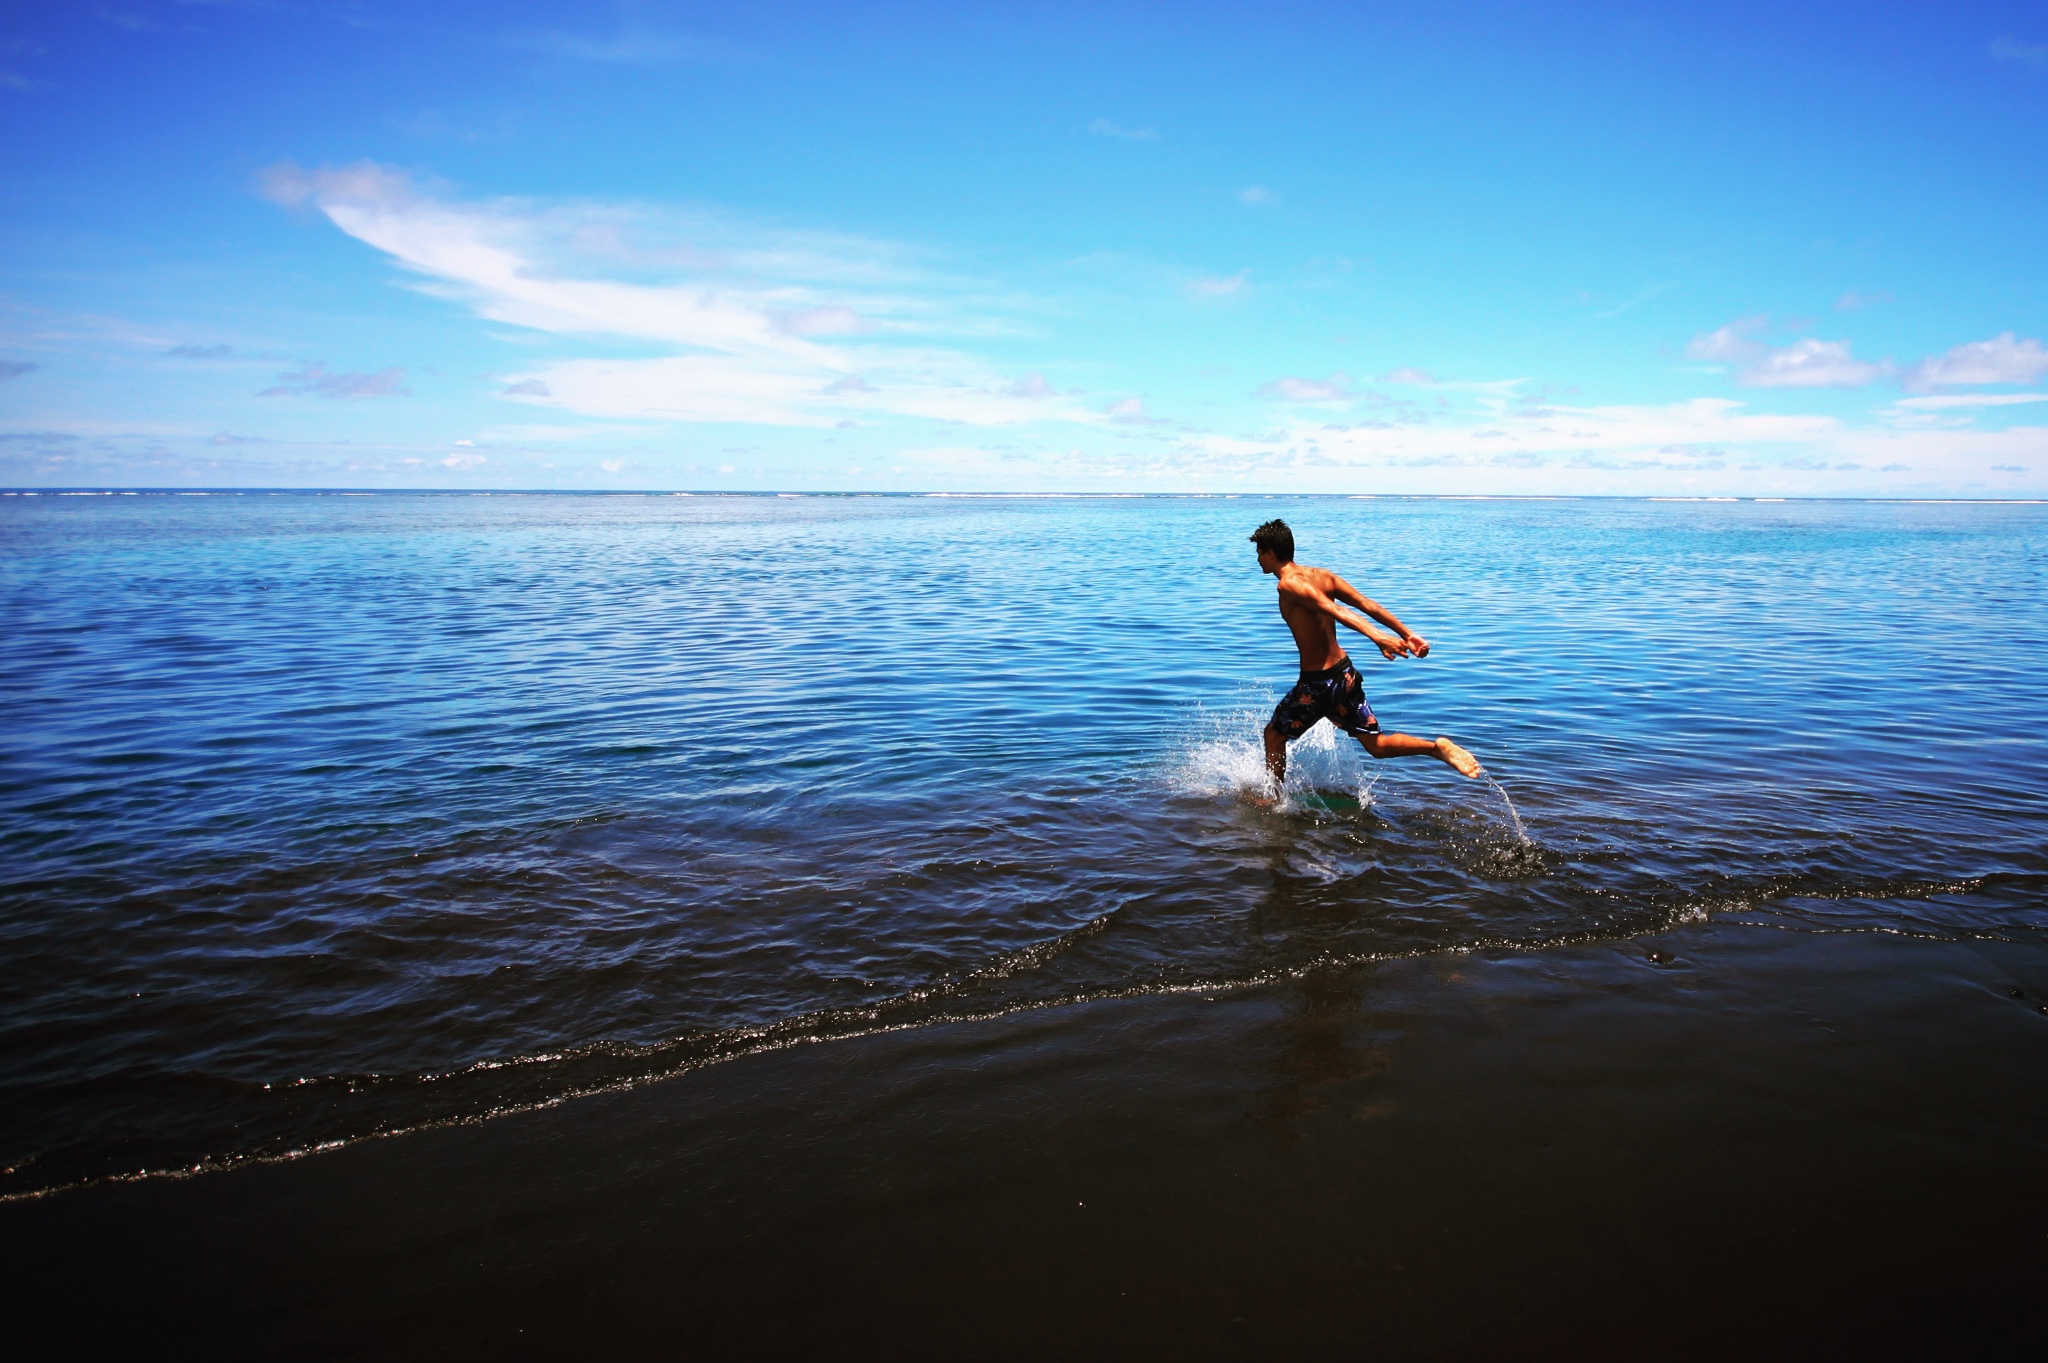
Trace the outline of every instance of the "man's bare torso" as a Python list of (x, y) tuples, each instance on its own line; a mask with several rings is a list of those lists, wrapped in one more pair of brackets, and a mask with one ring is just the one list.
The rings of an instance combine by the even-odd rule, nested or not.
[(1336, 640), (1336, 620), (1312, 603), (1305, 586), (1336, 601), (1350, 601), (1359, 595), (1337, 575), (1326, 569), (1298, 563), (1287, 563), (1278, 574), (1278, 601), (1280, 613), (1290, 629), (1299, 651), (1302, 671), (1319, 671), (1333, 667), (1346, 656), (1346, 651)]

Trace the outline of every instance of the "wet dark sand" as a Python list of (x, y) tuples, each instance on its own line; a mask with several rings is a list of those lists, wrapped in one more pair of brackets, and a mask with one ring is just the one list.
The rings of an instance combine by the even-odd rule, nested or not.
[(40, 1336), (44, 1354), (85, 1355), (113, 1346), (262, 1357), (1271, 1357), (1291, 1350), (1354, 1357), (1909, 1356), (2027, 1338), (2048, 1265), (2048, 950), (1714, 925), (1621, 945), (1439, 957), (1339, 970), (1238, 992), (1124, 999), (796, 1048), (553, 1109), (189, 1180), (108, 1187), (0, 1208), (15, 1339)]

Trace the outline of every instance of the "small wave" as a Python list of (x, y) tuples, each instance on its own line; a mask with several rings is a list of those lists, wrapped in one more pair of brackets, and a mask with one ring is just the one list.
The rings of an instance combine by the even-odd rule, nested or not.
[[(638, 1088), (721, 1063), (805, 1044), (825, 1043), (941, 1025), (994, 1020), (1017, 1014), (1111, 999), (1238, 990), (1300, 977), (1314, 971), (1489, 950), (1524, 953), (1636, 939), (1785, 900), (1916, 899), (1973, 893), (1986, 887), (1986, 878), (1934, 879), (1899, 877), (1844, 882), (1815, 877), (1786, 877), (1677, 896), (1647, 916), (1595, 926), (1565, 926), (1519, 935), (1480, 928), (1428, 945), (1325, 949), (1290, 961), (1055, 989), (1044, 993), (984, 995), (982, 988), (1040, 968), (1116, 925), (1119, 909), (979, 966), (867, 1004), (812, 1011), (757, 1025), (699, 1031), (642, 1046), (612, 1042), (481, 1060), (446, 1071), (411, 1074), (329, 1074), (262, 1086), (267, 1091), (302, 1090), (331, 1110), (335, 1099), (376, 1090), (479, 1087), (451, 1094), (439, 1111), (406, 1121), (375, 1118), (353, 1131), (260, 1141), (238, 1150), (197, 1153), (172, 1163), (67, 1179), (0, 1193), (0, 1206), (99, 1186), (190, 1177), (253, 1165), (287, 1162), (369, 1141), (409, 1135), (550, 1108), (577, 1099)], [(1936, 940), (1979, 940), (1985, 933), (1907, 929), (1878, 923), (1806, 926), (1803, 930), (1900, 933)], [(529, 1069), (542, 1072), (537, 1084), (501, 1087), (491, 1082), (498, 1074)], [(1539, 848), (1496, 848), (1507, 855), (1543, 856)], [(37, 1159), (33, 1155), (4, 1173), (23, 1174)]]
[(1986, 886), (1986, 878), (1929, 879), (1898, 877), (1842, 882), (1809, 877), (1781, 877), (1702, 894), (1683, 903), (1677, 916), (1679, 922), (1703, 922), (1714, 916), (1760, 910), (1792, 900), (1816, 900), (1825, 902), (1919, 900), (1977, 893)]

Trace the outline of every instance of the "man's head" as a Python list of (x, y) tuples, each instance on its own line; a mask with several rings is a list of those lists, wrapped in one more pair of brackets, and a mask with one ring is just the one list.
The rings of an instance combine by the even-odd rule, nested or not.
[(1249, 538), (1255, 544), (1261, 569), (1269, 573), (1277, 573), (1280, 567), (1294, 560), (1294, 543), (1292, 531), (1283, 520), (1273, 519), (1259, 526)]

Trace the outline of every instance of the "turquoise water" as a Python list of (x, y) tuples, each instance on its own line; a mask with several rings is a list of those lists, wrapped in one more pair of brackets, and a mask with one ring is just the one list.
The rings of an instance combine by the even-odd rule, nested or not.
[[(1338, 961), (1632, 937), (1716, 917), (1816, 931), (2035, 939), (2048, 924), (2048, 776), (2043, 773), (2048, 508), (2020, 505), (1239, 498), (1129, 499), (240, 494), (0, 497), (5, 886), (0, 886), (0, 1182), (12, 1195), (128, 1173), (201, 1168), (515, 1109), (788, 1042), (1154, 989), (1216, 989)], [(1430, 760), (1374, 764), (1324, 727), (1299, 743), (1286, 801), (1257, 806), (1258, 729), (1295, 669), (1292, 649), (1245, 535), (1275, 514), (1294, 525), (1304, 560), (1334, 567), (1432, 641), (1430, 658), (1393, 663), (1353, 650), (1385, 726), (1464, 742), (1498, 782), (1466, 782)]]

